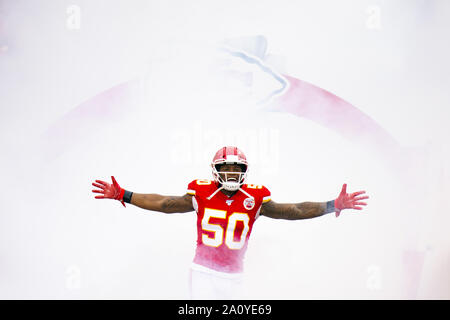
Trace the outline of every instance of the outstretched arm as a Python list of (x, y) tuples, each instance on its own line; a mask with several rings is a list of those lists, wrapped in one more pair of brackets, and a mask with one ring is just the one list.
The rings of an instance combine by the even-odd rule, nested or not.
[(112, 199), (119, 200), (125, 207), (125, 202), (130, 203), (143, 209), (167, 213), (182, 213), (192, 211), (194, 210), (192, 202), (192, 196), (188, 194), (181, 196), (165, 196), (157, 194), (144, 194), (134, 193), (121, 188), (113, 176), (111, 177), (113, 183), (111, 184), (101, 180), (96, 180), (92, 185), (99, 188), (91, 192), (102, 194), (94, 198), (99, 199)]
[(331, 212), (336, 212), (336, 217), (339, 217), (341, 211), (345, 209), (351, 209), (362, 210), (362, 207), (368, 204), (360, 201), (369, 198), (368, 196), (360, 196), (366, 192), (364, 191), (359, 191), (351, 194), (347, 194), (346, 189), (347, 185), (344, 184), (338, 197), (334, 200), (326, 202), (305, 202), (294, 204), (287, 204), (277, 203), (273, 201), (269, 201), (263, 204), (261, 208), (260, 214), (271, 218), (293, 220), (315, 218)]
[(130, 203), (141, 208), (148, 210), (157, 211), (167, 213), (182, 213), (187, 212), (194, 211), (192, 200), (192, 195), (186, 194), (183, 196), (165, 196), (157, 194), (143, 194), (133, 193), (131, 197)]
[(263, 204), (261, 208), (260, 214), (271, 218), (278, 219), (295, 220), (302, 219), (306, 219), (318, 217), (323, 215), (327, 213), (334, 212), (334, 204), (331, 203), (335, 201), (325, 202), (305, 202), (293, 204), (294, 203), (277, 203), (271, 200)]

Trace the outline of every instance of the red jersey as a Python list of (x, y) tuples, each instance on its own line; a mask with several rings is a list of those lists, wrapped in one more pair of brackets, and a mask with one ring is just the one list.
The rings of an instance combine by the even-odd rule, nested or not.
[(193, 206), (197, 213), (197, 244), (194, 263), (198, 264), (217, 271), (231, 273), (238, 273), (243, 271), (243, 261), (254, 222), (258, 217), (262, 203), (270, 201), (270, 191), (262, 185), (245, 184), (229, 198), (222, 191), (216, 192), (219, 186), (212, 180), (195, 180), (189, 183), (187, 193), (193, 196)]

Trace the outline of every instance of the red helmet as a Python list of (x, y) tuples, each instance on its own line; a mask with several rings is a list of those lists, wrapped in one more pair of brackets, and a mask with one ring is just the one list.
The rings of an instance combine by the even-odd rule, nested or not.
[[(215, 155), (211, 163), (214, 180), (219, 183), (223, 185), (224, 189), (231, 191), (238, 190), (245, 180), (248, 170), (248, 163), (246, 157), (242, 151), (236, 147), (232, 146), (227, 146), (218, 150)], [(228, 181), (227, 173), (228, 175), (231, 172), (220, 172), (225, 176), (224, 180), (219, 173), (219, 166), (223, 164), (236, 164), (242, 166), (242, 172), (232, 172), (233, 175), (239, 174), (239, 178), (237, 182), (235, 181)]]

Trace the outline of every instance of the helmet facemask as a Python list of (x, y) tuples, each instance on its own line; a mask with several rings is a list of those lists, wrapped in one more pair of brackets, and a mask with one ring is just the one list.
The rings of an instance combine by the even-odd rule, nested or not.
[(213, 176), (215, 181), (222, 185), (225, 190), (230, 191), (237, 191), (241, 187), (245, 180), (247, 174), (248, 168), (247, 164), (241, 163), (233, 163), (233, 164), (237, 164), (242, 167), (242, 171), (236, 172), (223, 171), (219, 171), (221, 166), (225, 164), (231, 164), (231, 163), (220, 162), (212, 165)]

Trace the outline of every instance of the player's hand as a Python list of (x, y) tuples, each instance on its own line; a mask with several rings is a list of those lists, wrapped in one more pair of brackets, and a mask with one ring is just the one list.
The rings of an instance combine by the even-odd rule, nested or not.
[(98, 188), (100, 189), (97, 189), (91, 191), (94, 193), (98, 193), (102, 195), (96, 196), (94, 197), (97, 199), (112, 199), (119, 200), (122, 204), (125, 208), (126, 207), (124, 201), (123, 202), (123, 197), (125, 190), (121, 188), (115, 179), (114, 176), (111, 176), (112, 181), (112, 185), (104, 181), (100, 180), (95, 180), (95, 183), (92, 183), (92, 185)]
[(344, 184), (340, 193), (337, 199), (335, 199), (335, 211), (336, 216), (337, 218), (340, 214), (341, 210), (346, 209), (351, 209), (362, 210), (362, 206), (364, 206), (368, 204), (364, 202), (360, 202), (362, 200), (370, 198), (367, 196), (359, 196), (365, 193), (365, 191), (359, 191), (349, 194), (347, 193), (346, 189), (347, 185), (345, 184)]

